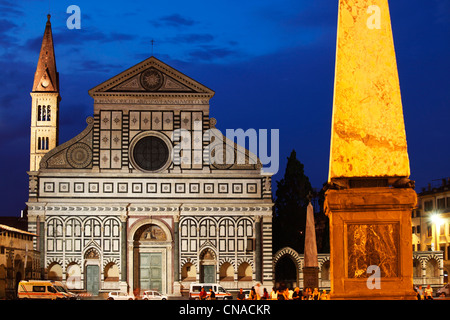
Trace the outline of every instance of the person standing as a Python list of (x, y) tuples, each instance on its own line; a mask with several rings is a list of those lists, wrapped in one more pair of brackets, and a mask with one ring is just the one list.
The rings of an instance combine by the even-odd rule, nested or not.
[(425, 299), (428, 300), (433, 300), (433, 291), (430, 285), (429, 284), (425, 290)]
[(207, 294), (204, 287), (203, 286), (199, 294), (199, 299), (201, 300), (205, 300), (207, 296)]
[(302, 294), (299, 288), (300, 287), (296, 287), (293, 293), (292, 298), (294, 300), (301, 300), (302, 298)]
[(263, 293), (261, 297), (261, 300), (269, 300), (269, 295), (266, 288), (264, 288), (263, 291)]
[(285, 300), (284, 289), (284, 288), (280, 286), (277, 291), (277, 300)]
[(249, 298), (249, 300), (259, 300), (258, 297), (258, 296), (254, 287), (252, 287), (250, 291)]
[(423, 290), (421, 285), (420, 284), (417, 290), (417, 296), (418, 300), (423, 300), (424, 298)]
[(215, 292), (214, 292), (212, 288), (210, 290), (210, 294), (209, 299), (212, 300), (216, 300)]
[(240, 290), (237, 296), (237, 300), (245, 300), (245, 295), (242, 288), (240, 288)]
[(312, 300), (319, 300), (320, 296), (320, 291), (319, 293), (318, 288), (314, 288), (314, 290), (312, 294)]
[(273, 300), (277, 300), (277, 290), (276, 292), (275, 287), (273, 287), (271, 292), (270, 295), (270, 299)]

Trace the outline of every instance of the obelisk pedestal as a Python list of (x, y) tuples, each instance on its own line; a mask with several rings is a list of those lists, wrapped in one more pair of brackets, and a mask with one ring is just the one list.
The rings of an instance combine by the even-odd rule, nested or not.
[(331, 299), (415, 299), (415, 294), (413, 290), (412, 240), (411, 231), (411, 213), (416, 203), (416, 194), (412, 188), (406, 188), (375, 187), (354, 189), (330, 190), (326, 191), (326, 210), (330, 220)]
[(414, 299), (413, 285), (411, 219), (411, 213), (417, 201), (412, 182), (408, 179), (410, 173), (399, 81), (388, 4), (387, 0), (339, 0), (339, 7), (335, 83), (330, 158), (329, 177), (325, 195), (325, 210), (330, 220), (330, 257), (331, 299)]

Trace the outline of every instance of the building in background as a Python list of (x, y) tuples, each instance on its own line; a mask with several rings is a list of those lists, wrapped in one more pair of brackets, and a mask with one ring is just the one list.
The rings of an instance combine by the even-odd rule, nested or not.
[(0, 299), (14, 299), (16, 296), (18, 283), (22, 280), (36, 279), (40, 279), (40, 265), (39, 252), (33, 249), (33, 241), (36, 235), (32, 233), (12, 227), (6, 225), (0, 224)]
[(426, 264), (419, 260), (414, 260), (414, 267), (415, 279), (419, 278), (420, 276), (435, 279), (431, 282), (440, 283), (448, 283), (448, 276), (450, 268), (450, 264), (449, 260), (450, 256), (450, 178), (445, 178), (437, 182), (431, 183), (418, 194), (418, 204), (412, 215), (412, 226), (413, 248), (414, 254), (420, 255), (420, 252), (435, 253), (441, 255), (442, 259), (432, 257), (428, 258)]

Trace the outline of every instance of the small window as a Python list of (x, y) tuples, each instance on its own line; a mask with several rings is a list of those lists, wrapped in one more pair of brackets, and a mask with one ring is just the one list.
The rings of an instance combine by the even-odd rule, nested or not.
[(45, 288), (47, 287), (43, 286), (33, 286), (33, 292), (45, 292), (46, 289)]
[(425, 201), (424, 204), (424, 208), (425, 212), (429, 212), (433, 210), (433, 201), (431, 200), (427, 200), (429, 201)]
[(246, 251), (254, 251), (254, 239), (250, 238), (247, 239), (247, 244)]
[(51, 106), (47, 106), (47, 110), (46, 114), (47, 118), (46, 116), (46, 121), (51, 121)]
[(38, 121), (42, 121), (42, 107), (40, 104), (38, 107)]
[(56, 293), (57, 292), (55, 288), (51, 286), (47, 286), (47, 291), (51, 293)]
[(437, 199), (437, 209), (441, 210), (445, 209), (446, 206), (445, 201), (447, 199), (443, 198), (439, 198), (441, 199)]

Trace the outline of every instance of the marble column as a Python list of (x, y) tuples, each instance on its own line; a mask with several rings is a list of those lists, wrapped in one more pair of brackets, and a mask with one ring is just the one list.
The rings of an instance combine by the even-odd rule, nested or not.
[(255, 280), (258, 282), (262, 282), (262, 242), (261, 231), (262, 233), (261, 224), (261, 217), (256, 215), (255, 220)]
[(177, 296), (181, 296), (180, 265), (180, 251), (179, 244), (180, 246), (179, 233), (179, 227), (180, 215), (178, 214), (174, 216), (174, 246), (173, 244), (174, 252), (174, 282), (173, 287), (174, 295)]

